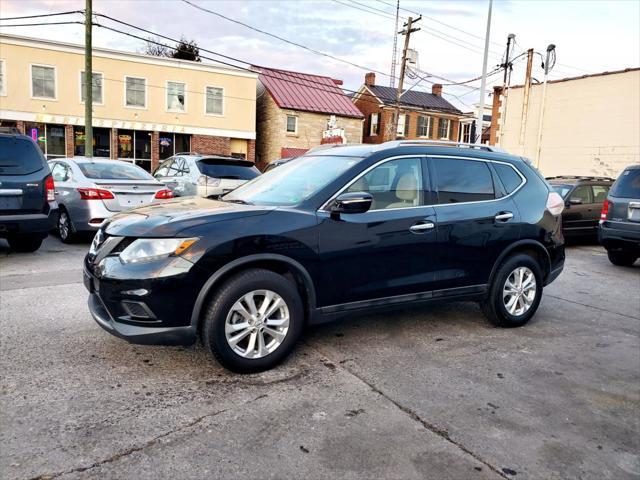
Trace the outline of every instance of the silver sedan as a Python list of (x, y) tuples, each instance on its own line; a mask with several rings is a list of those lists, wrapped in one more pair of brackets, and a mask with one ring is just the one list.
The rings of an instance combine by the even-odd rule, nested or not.
[(90, 159), (82, 157), (56, 159), (49, 161), (55, 186), (55, 197), (59, 207), (59, 216), (57, 227), (61, 240), (66, 243), (72, 242), (80, 233), (96, 231), (107, 218), (121, 211), (146, 205), (173, 197), (173, 193), (143, 169), (131, 163), (117, 160), (101, 159)]

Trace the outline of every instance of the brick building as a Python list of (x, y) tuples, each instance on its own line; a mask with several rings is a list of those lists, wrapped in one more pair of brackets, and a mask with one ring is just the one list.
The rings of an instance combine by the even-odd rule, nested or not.
[(394, 132), (397, 90), (391, 87), (375, 85), (375, 73), (366, 73), (365, 82), (351, 100), (365, 116), (363, 139), (364, 143), (380, 143), (391, 140), (400, 139), (457, 140), (459, 136), (460, 120), (464, 117), (463, 113), (442, 97), (442, 85), (434, 84), (431, 93), (406, 89), (401, 96), (400, 111), (397, 132)]
[(254, 67), (259, 73), (259, 88), (257, 102), (257, 143), (256, 162), (262, 166), (277, 159), (301, 155), (309, 149), (324, 143), (361, 143), (363, 115), (343, 92), (339, 87), (342, 81), (323, 76), (259, 67)]
[[(255, 117), (257, 73), (213, 63), (201, 63), (94, 47), (92, 80), (94, 156), (129, 161), (152, 171), (160, 160), (185, 151), (236, 156), (255, 160)], [(1, 34), (0, 39), (0, 125), (15, 127), (35, 140), (48, 158), (79, 156), (84, 155), (84, 47), (80, 45)]]

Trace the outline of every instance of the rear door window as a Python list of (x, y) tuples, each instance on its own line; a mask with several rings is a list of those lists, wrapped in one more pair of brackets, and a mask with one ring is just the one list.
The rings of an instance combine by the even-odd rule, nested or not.
[(250, 180), (260, 175), (259, 171), (251, 162), (214, 159), (205, 159), (197, 160), (198, 168), (202, 174), (212, 178), (246, 180)]
[(495, 199), (495, 194), (492, 175), (488, 165), (482, 161), (465, 160), (442, 158), (433, 158), (433, 165), (438, 193), (438, 203), (442, 204), (470, 202), (491, 200)]
[(161, 164), (157, 170), (155, 171), (154, 176), (160, 177), (164, 177), (168, 176), (168, 173), (171, 166), (175, 159), (171, 158)]
[(0, 175), (24, 175), (33, 173), (42, 169), (45, 165), (45, 160), (39, 148), (29, 139), (17, 137), (6, 137), (2, 136), (0, 139)]
[(640, 198), (640, 168), (634, 168), (623, 171), (612, 187), (611, 191), (611, 195), (615, 197), (628, 198), (632, 198), (636, 199)]
[(593, 203), (593, 194), (591, 186), (587, 185), (582, 185), (577, 187), (576, 187), (574, 191), (570, 194), (570, 201), (581, 204), (589, 204)]
[(67, 182), (70, 178), (70, 172), (69, 168), (65, 165), (61, 163), (56, 163), (52, 169), (52, 175), (55, 182)]
[(592, 185), (593, 193), (593, 202), (599, 204), (603, 203), (607, 196), (610, 188), (608, 185)]

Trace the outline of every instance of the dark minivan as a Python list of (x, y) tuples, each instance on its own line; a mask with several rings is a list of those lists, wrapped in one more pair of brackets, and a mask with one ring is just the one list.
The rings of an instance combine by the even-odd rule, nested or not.
[(394, 141), (379, 145), (340, 146), (311, 152), (256, 178), (218, 200), (190, 198), (134, 210), (109, 219), (97, 234), (84, 263), (85, 284), (89, 291), (89, 307), (97, 324), (112, 334), (137, 344), (190, 344), (199, 338), (225, 367), (241, 373), (269, 369), (284, 359), (293, 348), (305, 326), (376, 309), (434, 301), (470, 300), (479, 302), (488, 320), (501, 327), (519, 327), (531, 319), (539, 306), (543, 288), (561, 273), (565, 257), (560, 217), (564, 203), (528, 161), (487, 146), (417, 141)]
[(633, 165), (625, 169), (620, 175), (612, 187), (602, 207), (600, 223), (598, 232), (600, 243), (606, 248), (610, 262), (620, 266), (631, 266), (640, 256), (640, 165)]
[(56, 224), (58, 210), (54, 194), (54, 184), (48, 164), (40, 149), (30, 137), (16, 133), (0, 133), (0, 238), (6, 238), (11, 248), (18, 252), (32, 252), (37, 250), (48, 233)]

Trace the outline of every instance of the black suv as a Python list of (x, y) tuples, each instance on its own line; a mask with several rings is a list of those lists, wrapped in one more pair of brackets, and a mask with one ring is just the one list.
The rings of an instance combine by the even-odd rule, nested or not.
[(30, 137), (19, 134), (0, 132), (0, 238), (6, 238), (14, 251), (23, 252), (32, 252), (38, 249), (50, 230), (55, 226), (58, 212), (54, 194), (54, 184), (48, 164), (39, 147)]
[(615, 179), (604, 177), (582, 176), (557, 176), (547, 178), (553, 189), (561, 195), (565, 202), (565, 208), (562, 214), (562, 227), (564, 236), (567, 240), (581, 238), (594, 239), (597, 235), (600, 213), (604, 202)]
[(600, 223), (598, 234), (600, 242), (607, 250), (609, 259), (613, 264), (621, 266), (631, 266), (640, 256), (640, 165), (635, 165), (627, 168), (621, 173), (611, 189), (602, 207)]
[(198, 334), (216, 358), (229, 369), (242, 372), (257, 371), (273, 367), (291, 351), (305, 326), (370, 309), (441, 300), (476, 300), (495, 325), (513, 328), (525, 324), (537, 311), (543, 288), (561, 273), (565, 257), (560, 217), (564, 202), (526, 160), (483, 146), (446, 145), (415, 141), (396, 141), (378, 145), (341, 146), (309, 153), (260, 176), (223, 197), (221, 201), (192, 198), (142, 208), (114, 216), (99, 231), (85, 260), (85, 285), (90, 290), (89, 306), (95, 320), (109, 333), (139, 344), (193, 344)]

